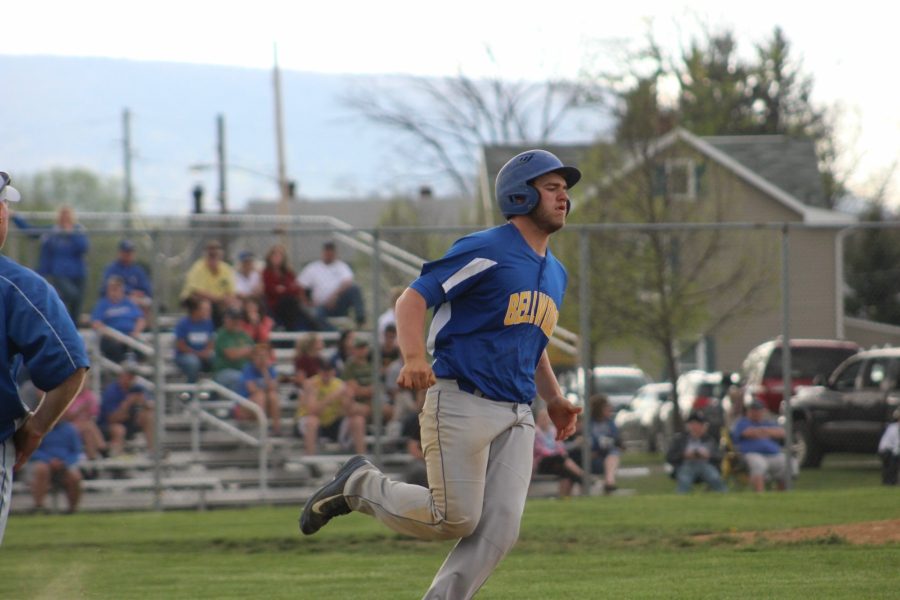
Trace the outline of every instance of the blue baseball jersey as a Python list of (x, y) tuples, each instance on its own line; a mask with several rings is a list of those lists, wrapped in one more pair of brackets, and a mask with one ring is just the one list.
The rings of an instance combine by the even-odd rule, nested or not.
[(84, 343), (55, 290), (41, 277), (4, 256), (0, 256), (0, 334), (5, 341), (0, 347), (0, 442), (11, 436), (15, 429), (15, 420), (24, 416), (27, 410), (18, 395), (13, 366), (17, 356), (21, 356), (37, 389), (47, 391), (56, 388), (78, 369), (89, 367), (89, 362)]
[(458, 380), (462, 389), (477, 389), (487, 398), (529, 404), (536, 395), (535, 370), (557, 322), (567, 283), (567, 272), (549, 250), (541, 257), (530, 247), (515, 226), (510, 223), (463, 237), (454, 244), (443, 258), (424, 265), (420, 276), (411, 285), (435, 311), (428, 338), (428, 349), (434, 358), (433, 369), (436, 377)]
[(134, 329), (139, 319), (143, 318), (143, 311), (127, 297), (123, 297), (120, 301), (115, 303), (105, 297), (101, 297), (90, 315), (91, 321), (98, 321), (122, 333), (130, 335)]

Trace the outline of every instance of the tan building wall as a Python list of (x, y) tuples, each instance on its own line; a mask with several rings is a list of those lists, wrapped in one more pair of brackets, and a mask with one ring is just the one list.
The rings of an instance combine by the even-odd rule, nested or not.
[[(742, 259), (748, 259), (748, 277), (757, 282), (761, 290), (750, 312), (743, 309), (711, 334), (711, 367), (720, 370), (737, 370), (751, 348), (782, 333), (781, 280), (781, 230), (730, 231), (720, 260), (722, 273), (730, 273)], [(790, 260), (790, 336), (795, 337), (832, 338), (836, 335), (835, 253), (836, 230), (823, 229), (791, 229), (789, 242)], [(739, 177), (710, 158), (681, 143), (670, 149), (669, 157), (688, 157), (705, 166), (701, 202), (719, 205), (718, 222), (800, 223), (802, 215)], [(612, 344), (596, 350), (596, 358), (602, 364), (637, 364), (654, 377), (660, 377), (664, 371), (658, 352), (636, 349), (629, 345)], [(730, 296), (724, 292), (715, 304), (720, 308), (730, 306), (738, 292)]]

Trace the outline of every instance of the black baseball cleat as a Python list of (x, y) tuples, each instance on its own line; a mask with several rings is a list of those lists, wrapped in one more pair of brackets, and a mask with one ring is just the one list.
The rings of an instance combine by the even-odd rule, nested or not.
[(307, 536), (313, 534), (335, 517), (347, 514), (352, 511), (345, 498), (343, 492), (345, 485), (350, 476), (360, 468), (372, 464), (365, 456), (357, 455), (347, 461), (338, 471), (332, 481), (321, 487), (307, 502), (300, 516), (300, 531)]

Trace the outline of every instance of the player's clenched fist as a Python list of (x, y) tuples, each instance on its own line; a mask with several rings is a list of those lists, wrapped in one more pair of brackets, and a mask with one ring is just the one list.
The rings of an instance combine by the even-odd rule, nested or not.
[(409, 389), (426, 389), (437, 383), (432, 369), (427, 360), (423, 359), (411, 359), (406, 362), (401, 369), (396, 383), (401, 387)]

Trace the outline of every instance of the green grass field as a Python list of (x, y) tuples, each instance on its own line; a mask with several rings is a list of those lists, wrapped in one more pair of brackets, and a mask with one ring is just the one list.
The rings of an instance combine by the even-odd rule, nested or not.
[[(881, 488), (868, 472), (837, 467), (804, 474), (796, 492), (758, 495), (749, 493), (673, 495), (671, 482), (659, 475), (635, 485), (636, 495), (528, 501), (519, 543), (483, 588), (479, 599), (679, 598), (900, 598), (900, 544), (856, 546), (834, 533), (801, 542), (778, 543), (759, 540), (739, 545), (733, 532), (795, 528), (900, 518), (900, 488)], [(4, 598), (27, 599), (112, 598), (212, 598), (419, 599), (451, 546), (447, 543), (419, 542), (393, 534), (373, 520), (356, 513), (336, 520), (317, 535), (306, 539), (296, 531), (297, 508), (256, 508), (202, 512), (79, 514), (71, 516), (12, 515), (0, 554), (0, 574)], [(696, 534), (720, 534), (703, 543), (694, 539)]]

